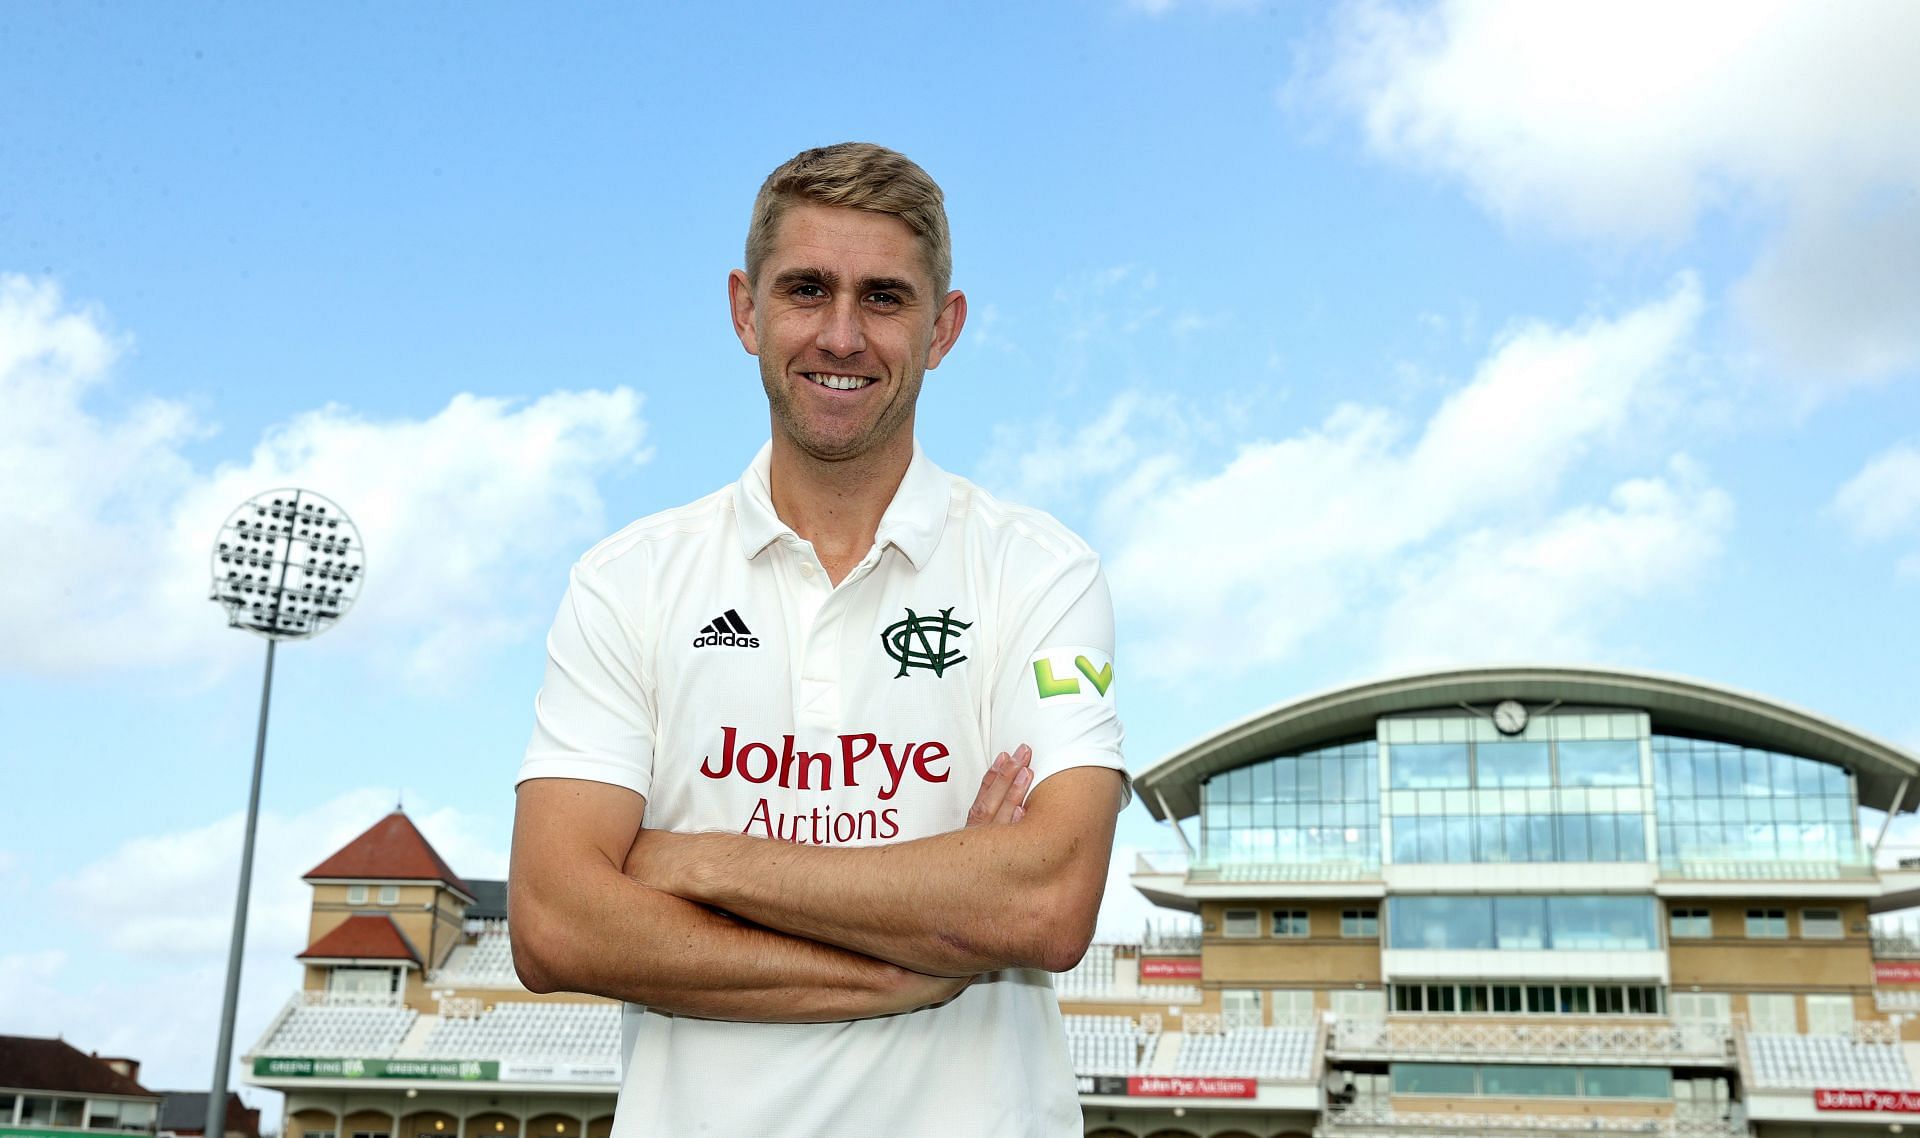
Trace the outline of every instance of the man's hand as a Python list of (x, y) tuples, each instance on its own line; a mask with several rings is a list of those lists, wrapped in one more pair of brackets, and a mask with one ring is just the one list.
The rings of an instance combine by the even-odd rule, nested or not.
[(1025, 814), (1024, 800), (1032, 779), (1030, 764), (1032, 753), (1029, 745), (1021, 744), (1011, 755), (1004, 751), (998, 755), (985, 776), (966, 820), (966, 826), (970, 827), (992, 823), (1018, 822)]

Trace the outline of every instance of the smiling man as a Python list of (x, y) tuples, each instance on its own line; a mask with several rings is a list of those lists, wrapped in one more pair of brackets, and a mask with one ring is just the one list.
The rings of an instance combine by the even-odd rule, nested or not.
[(509, 907), (516, 965), (530, 989), (593, 992), (626, 1001), (616, 1138), (632, 1135), (1080, 1135), (1080, 1113), (1050, 973), (1072, 967), (1091, 939), (1125, 781), (1113, 687), (1111, 602), (1094, 553), (1045, 513), (1003, 503), (926, 459), (912, 431), (922, 380), (951, 350), (966, 321), (966, 297), (949, 288), (951, 256), (941, 190), (915, 163), (877, 145), (847, 144), (802, 152), (767, 178), (753, 207), (744, 268), (728, 276), (733, 329), (759, 365), (771, 412), (771, 439), (733, 487), (628, 526), (578, 561), (549, 639), (549, 663), (518, 788)]

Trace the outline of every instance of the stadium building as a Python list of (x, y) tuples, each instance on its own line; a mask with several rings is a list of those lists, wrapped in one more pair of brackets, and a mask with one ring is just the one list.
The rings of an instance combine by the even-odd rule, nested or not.
[[(1142, 856), (1133, 884), (1171, 916), (1134, 943), (1097, 945), (1058, 985), (1090, 1136), (1106, 1138), (1381, 1138), (1427, 1134), (1563, 1138), (1597, 1133), (1772, 1138), (1897, 1132), (1920, 1123), (1913, 1013), (1920, 1010), (1920, 942), (1884, 916), (1920, 903), (1920, 868), (1878, 868), (1884, 831), (1861, 833), (1859, 807), (1896, 815), (1920, 800), (1915, 756), (1816, 714), (1695, 680), (1596, 668), (1475, 668), (1369, 682), (1278, 705), (1163, 758), (1134, 778), (1138, 798), (1182, 836), (1179, 854)], [(606, 1138), (617, 1076), (618, 1005), (601, 999), (532, 996), (512, 975), (501, 882), (462, 882), (397, 811), (316, 868), (305, 982), (248, 1055), (251, 1083), (287, 1092), (285, 1138)]]

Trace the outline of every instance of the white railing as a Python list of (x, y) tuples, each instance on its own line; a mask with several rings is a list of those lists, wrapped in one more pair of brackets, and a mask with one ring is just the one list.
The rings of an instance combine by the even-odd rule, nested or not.
[(443, 997), (438, 1000), (439, 1014), (442, 1019), (467, 1019), (478, 1018), (484, 1011), (484, 1002), (479, 997)]
[(1893, 1045), (1901, 1042), (1900, 1035), (1897, 1026), (1889, 1021), (1868, 1020), (1854, 1022), (1851, 1034), (1853, 1041), (1858, 1044), (1879, 1045)]
[(1877, 875), (1874, 866), (1864, 861), (1821, 860), (1795, 861), (1678, 858), (1662, 861), (1661, 876), (1668, 879), (1719, 880), (1815, 881), (1868, 879)]
[(1875, 994), (1876, 1008), (1881, 1011), (1909, 1011), (1920, 1010), (1920, 988), (1914, 989), (1876, 989)]
[(1141, 951), (1149, 953), (1198, 953), (1202, 944), (1202, 932), (1197, 919), (1172, 923), (1151, 921), (1146, 924), (1141, 941)]
[(1135, 874), (1183, 875), (1187, 872), (1189, 860), (1184, 851), (1160, 851), (1142, 852), (1136, 851)]
[(301, 1006), (314, 1007), (399, 1008), (405, 1006), (403, 994), (390, 992), (368, 992), (313, 990), (303, 990), (295, 996)]
[(1908, 929), (1884, 931), (1877, 929), (1871, 933), (1872, 951), (1875, 958), (1896, 959), (1911, 959), (1920, 958), (1920, 934)]
[(1377, 880), (1382, 876), (1379, 862), (1358, 861), (1291, 862), (1228, 862), (1196, 863), (1188, 870), (1189, 881), (1200, 883), (1214, 882), (1255, 883), (1280, 882), (1289, 883), (1344, 882)]
[(1507, 1058), (1629, 1063), (1655, 1059), (1681, 1059), (1718, 1065), (1732, 1065), (1732, 1026), (1714, 1023), (1682, 1023), (1651, 1025), (1586, 1025), (1478, 1023), (1432, 1023), (1341, 1018), (1335, 1025), (1328, 1050), (1342, 1057), (1390, 1058), (1403, 1060), (1468, 1055)]
[(1431, 1113), (1395, 1111), (1388, 1107), (1354, 1106), (1328, 1109), (1325, 1124), (1315, 1129), (1316, 1135), (1344, 1138), (1391, 1138), (1422, 1133), (1451, 1134), (1497, 1134), (1505, 1138), (1523, 1138), (1530, 1135), (1553, 1136), (1598, 1133), (1657, 1135), (1663, 1138), (1743, 1138), (1751, 1132), (1744, 1126), (1722, 1119), (1690, 1118), (1641, 1118), (1586, 1115)]

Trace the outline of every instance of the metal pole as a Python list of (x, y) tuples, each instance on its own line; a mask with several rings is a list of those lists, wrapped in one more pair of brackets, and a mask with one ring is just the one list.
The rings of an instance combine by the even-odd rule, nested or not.
[(227, 1078), (230, 1065), (244, 945), (257, 823), (276, 640), (268, 637), (267, 650), (243, 849), (226, 981), (218, 1048), (209, 1094), (205, 1138), (224, 1138), (227, 1132), (226, 1121)]

